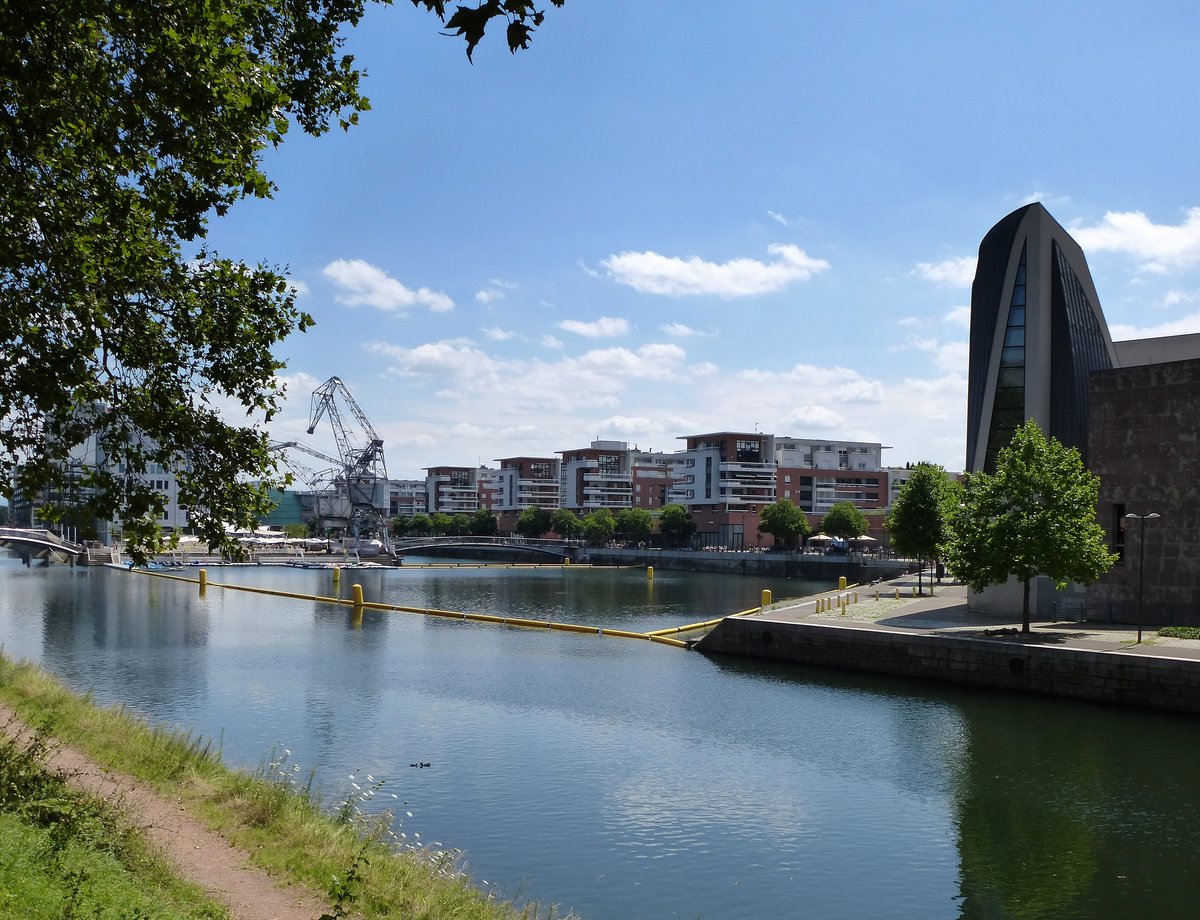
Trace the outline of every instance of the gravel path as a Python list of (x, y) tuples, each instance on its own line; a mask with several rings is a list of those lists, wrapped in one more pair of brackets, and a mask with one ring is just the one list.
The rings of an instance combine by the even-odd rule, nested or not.
[[(199, 885), (214, 899), (228, 907), (233, 920), (311, 920), (329, 909), (329, 904), (302, 888), (282, 888), (267, 872), (251, 865), (248, 855), (191, 817), (180, 802), (165, 798), (130, 776), (108, 772), (77, 751), (61, 745), (55, 747), (48, 766), (62, 773), (71, 785), (116, 804), (144, 831), (181, 876)], [(0, 731), (17, 738), (28, 737), (30, 731), (11, 709), (0, 702)]]

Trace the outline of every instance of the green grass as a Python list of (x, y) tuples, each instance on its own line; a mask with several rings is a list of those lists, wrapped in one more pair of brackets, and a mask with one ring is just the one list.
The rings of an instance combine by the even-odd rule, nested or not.
[[(255, 774), (227, 768), (212, 745), (198, 738), (152, 727), (121, 709), (98, 707), (89, 698), (76, 696), (35, 665), (15, 663), (0, 655), (0, 697), (48, 736), (79, 749), (104, 767), (134, 776), (181, 803), (193, 814), (253, 856), (252, 861), (282, 878), (328, 896), (334, 917), (336, 902), (367, 920), (398, 917), (407, 920), (500, 920), (556, 916), (555, 908), (521, 907), (492, 898), (470, 885), (458, 867), (457, 854), (402, 846), (391, 834), (391, 815), (364, 816), (362, 807), (379, 783), (329, 810), (310, 792), (311, 777), (301, 777), (284, 755), (269, 757)], [(0, 891), (12, 891), (6, 878)]]
[(1169, 626), (1158, 629), (1158, 635), (1165, 637), (1195, 640), (1200, 638), (1200, 627)]
[(205, 897), (196, 887), (180, 882), (152, 852), (143, 836), (113, 807), (70, 788), (62, 776), (44, 766), (48, 747), (43, 735), (22, 743), (0, 736), (0, 916), (39, 918), (123, 918), (127, 920), (158, 918), (227, 918), (226, 909)]

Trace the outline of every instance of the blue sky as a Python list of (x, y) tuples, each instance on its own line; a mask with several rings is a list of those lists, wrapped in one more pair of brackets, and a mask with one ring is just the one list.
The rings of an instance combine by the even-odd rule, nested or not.
[(383, 438), (390, 476), (417, 477), (432, 465), (463, 465), (578, 448), (600, 436), (669, 452), (685, 435), (717, 430), (759, 430), (785, 436), (882, 441), (887, 463), (932, 460), (956, 471), (963, 467), (969, 291), (979, 239), (997, 220), (1024, 203), (1039, 199), (1084, 247), (1114, 338), (1200, 331), (1200, 69), (1200, 8), (1188, 3), (946, 2), (823, 4), (785, 0), (746, 3), (673, 0), (571, 0), (550, 10), (529, 51), (510, 56), (497, 32), (466, 61), (462, 40), (441, 36), (436, 19), (405, 2), (372, 11), (349, 38), (373, 106), (356, 129), (313, 140), (294, 132), (267, 164), (280, 190), (272, 201), (244, 203), (215, 224), (209, 238), (221, 254), (287, 266), (317, 327), (285, 343), (289, 407), (272, 425), (272, 435), (333, 451), (328, 430), (305, 435), (311, 389), (333, 374), (344, 379)]

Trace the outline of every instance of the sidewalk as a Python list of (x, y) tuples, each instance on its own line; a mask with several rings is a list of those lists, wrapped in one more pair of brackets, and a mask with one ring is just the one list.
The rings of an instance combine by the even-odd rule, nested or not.
[[(1200, 641), (1159, 637), (1155, 627), (1143, 629), (1142, 642), (1138, 645), (1136, 625), (1070, 621), (1032, 621), (1030, 636), (1022, 636), (1020, 613), (1013, 616), (969, 613), (967, 606), (968, 587), (946, 580), (933, 584), (934, 595), (929, 596), (930, 578), (922, 579), (926, 596), (911, 597), (918, 578), (913, 575), (878, 584), (847, 589), (852, 597), (856, 591), (860, 602), (846, 606), (844, 615), (837, 609), (817, 614), (815, 599), (783, 600), (753, 616), (775, 622), (807, 622), (881, 631), (992, 639), (1029, 645), (1097, 651), (1110, 651), (1154, 657), (1200, 660)], [(830, 591), (821, 597), (832, 597), (840, 592)], [(894, 598), (896, 589), (900, 589), (901, 599)], [(876, 588), (881, 595), (878, 601), (874, 599)]]

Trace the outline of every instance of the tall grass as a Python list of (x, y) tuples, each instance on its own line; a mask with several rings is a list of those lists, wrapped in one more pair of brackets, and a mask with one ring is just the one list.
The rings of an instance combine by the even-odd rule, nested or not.
[(339, 905), (366, 918), (405, 918), (409, 920), (528, 920), (556, 917), (556, 909), (502, 902), (472, 886), (462, 872), (460, 853), (415, 845), (394, 831), (394, 815), (387, 811), (368, 813), (366, 806), (385, 786), (372, 777), (331, 808), (323, 807), (313, 788), (313, 777), (290, 762), (290, 754), (282, 749), (271, 753), (254, 773), (231, 769), (222, 763), (219, 749), (200, 738), (151, 726), (119, 707), (99, 707), (89, 698), (74, 695), (35, 664), (13, 662), (0, 654), (0, 696), (40, 731), (79, 749), (106, 768), (131, 775), (176, 800), (282, 880), (328, 894), (334, 918)]

